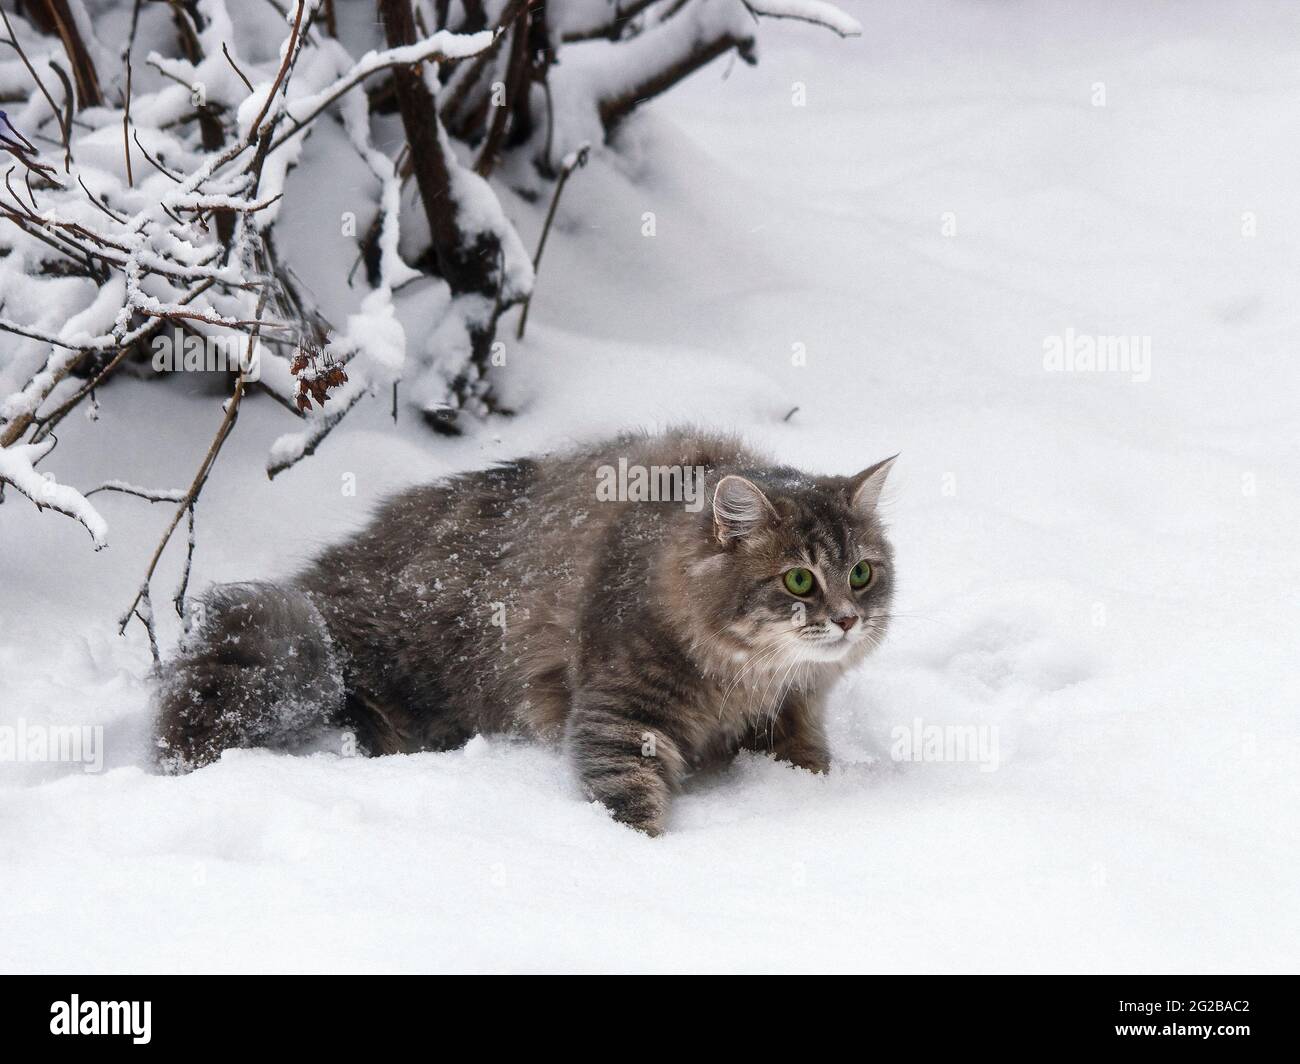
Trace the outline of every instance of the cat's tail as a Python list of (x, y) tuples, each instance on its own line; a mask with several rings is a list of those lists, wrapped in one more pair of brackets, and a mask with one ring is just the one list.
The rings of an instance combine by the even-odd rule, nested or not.
[(305, 593), (268, 582), (215, 585), (192, 608), (190, 628), (175, 658), (165, 666), (157, 695), (157, 742), (159, 766), (166, 772), (184, 772), (216, 760), (224, 749), (260, 746), (283, 747), (302, 741), (337, 719), (345, 697), (341, 663), (319, 610)]

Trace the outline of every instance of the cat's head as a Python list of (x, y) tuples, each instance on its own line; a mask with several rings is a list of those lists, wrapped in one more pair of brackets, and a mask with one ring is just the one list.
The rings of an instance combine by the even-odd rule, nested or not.
[(810, 477), (790, 470), (725, 476), (716, 484), (707, 526), (700, 530), (708, 536), (707, 556), (697, 571), (706, 584), (697, 600), (707, 606), (709, 623), (736, 657), (754, 660), (757, 667), (784, 668), (799, 662), (852, 663), (883, 640), (894, 586), (893, 554), (876, 508), (894, 457), (886, 459), (851, 477)]

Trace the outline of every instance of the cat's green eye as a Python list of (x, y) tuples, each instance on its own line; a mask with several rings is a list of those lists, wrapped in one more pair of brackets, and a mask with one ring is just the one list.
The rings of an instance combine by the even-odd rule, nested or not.
[(785, 572), (783, 579), (786, 589), (795, 595), (801, 597), (809, 595), (813, 590), (815, 582), (812, 572), (806, 568), (793, 568)]
[(865, 559), (856, 564), (850, 573), (849, 578), (850, 586), (855, 590), (859, 590), (865, 587), (871, 582), (873, 570), (871, 564)]

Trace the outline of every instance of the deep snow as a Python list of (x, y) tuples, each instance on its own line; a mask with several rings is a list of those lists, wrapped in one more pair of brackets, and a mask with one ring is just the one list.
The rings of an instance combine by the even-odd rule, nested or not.
[[(351, 526), (391, 487), (616, 429), (692, 419), (737, 430), (789, 463), (844, 473), (901, 450), (887, 496), (901, 585), (898, 615), (884, 649), (838, 690), (833, 702), (834, 773), (821, 779), (755, 757), (691, 783), (662, 839), (637, 837), (582, 800), (557, 750), (484, 737), (458, 752), (370, 760), (241, 752), (183, 779), (147, 771), (147, 648), (139, 627), (114, 631), (167, 517), (166, 505), (96, 495), (112, 545), (96, 555), (83, 528), (14, 497), (0, 509), (0, 720), (104, 725), (107, 772), (0, 763), (0, 968), (7, 970), (1294, 970), (1300, 756), (1293, 660), (1300, 619), (1300, 466), (1295, 145), (1300, 138), (1300, 11), (1277, 3), (1206, 4), (1000, 5), (950, 2), (845, 4), (867, 33), (845, 43), (809, 27), (763, 24), (758, 68), (720, 63), (651, 107), (569, 184), (539, 275), (525, 344), (507, 339), (506, 391), (521, 413), (454, 442), (430, 437), (407, 412), (394, 433), (385, 396), (361, 405), (314, 457), (268, 483), (264, 457), (292, 422), (271, 402), (249, 403), (199, 505), (197, 582), (282, 573)], [(219, 399), (182, 380), (161, 435), (136, 431), (159, 408), (159, 386), (123, 381), (102, 392), (100, 422), (67, 424), (52, 469), (83, 488), (116, 477), (161, 488), (187, 484), (217, 423)], [(893, 761), (893, 728), (924, 724), (997, 726), (999, 767)], [(1045, 371), (1044, 344), (1067, 333), (1149, 337), (1150, 374)], [(360, 163), (297, 208), (299, 239), (327, 262), (335, 228), (314, 221), (369, 189)], [(156, 603), (166, 603), (184, 552), (177, 541), (157, 579)], [(506, 197), (530, 248), (542, 210)], [(360, 293), (321, 292), (342, 320)], [(407, 292), (408, 337), (422, 308)]]

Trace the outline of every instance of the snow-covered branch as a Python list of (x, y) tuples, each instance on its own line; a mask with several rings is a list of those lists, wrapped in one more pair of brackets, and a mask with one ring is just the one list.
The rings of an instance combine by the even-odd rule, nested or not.
[(826, 0), (741, 0), (756, 16), (803, 21), (828, 28), (842, 37), (860, 36), (862, 32), (861, 23)]
[(96, 550), (107, 547), (108, 525), (84, 496), (69, 486), (60, 484), (50, 475), (44, 475), (36, 471), (35, 464), (55, 446), (52, 440), (42, 444), (21, 445), (0, 449), (0, 486), (9, 485), (33, 502), (40, 509), (49, 509), (77, 520), (89, 533)]

